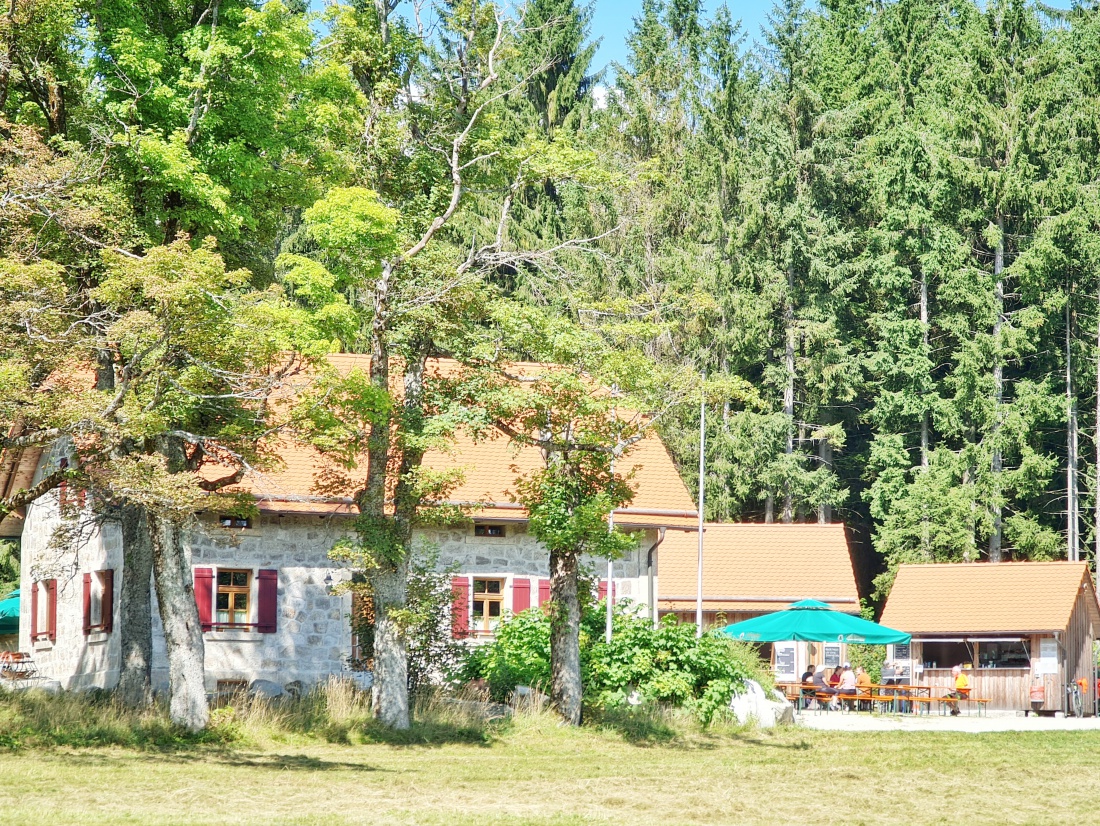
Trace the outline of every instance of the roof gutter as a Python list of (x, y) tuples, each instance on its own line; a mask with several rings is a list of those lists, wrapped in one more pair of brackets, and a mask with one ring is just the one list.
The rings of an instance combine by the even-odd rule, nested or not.
[[(743, 602), (766, 603), (781, 602), (790, 603), (799, 601), (808, 597), (802, 596), (703, 596), (702, 601), (707, 602)], [(856, 604), (859, 599), (848, 597), (813, 597), (823, 602), (847, 604)], [(677, 595), (671, 596), (662, 595), (657, 598), (662, 601), (694, 601), (698, 599), (696, 595), (681, 596)]]

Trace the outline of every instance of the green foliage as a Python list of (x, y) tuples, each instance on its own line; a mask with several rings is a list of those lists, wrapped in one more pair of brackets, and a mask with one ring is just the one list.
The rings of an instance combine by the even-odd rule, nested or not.
[(19, 587), (20, 575), (20, 557), (17, 544), (0, 540), (0, 599), (4, 599)]
[[(715, 714), (728, 706), (733, 691), (748, 679), (755, 679), (767, 686), (772, 682), (755, 649), (713, 631), (697, 639), (694, 625), (678, 623), (673, 617), (666, 617), (655, 630), (649, 618), (639, 614), (626, 600), (614, 606), (612, 643), (604, 641), (605, 606), (602, 602), (588, 607), (584, 612), (581, 631), (582, 677), (586, 705), (595, 711), (624, 708), (639, 702), (686, 708), (705, 725), (709, 725)], [(517, 684), (545, 688), (550, 676), (550, 619), (543, 611), (532, 609), (504, 620), (498, 627), (493, 642), (471, 648), (463, 674), (466, 679), (485, 679), (494, 699), (505, 701)]]

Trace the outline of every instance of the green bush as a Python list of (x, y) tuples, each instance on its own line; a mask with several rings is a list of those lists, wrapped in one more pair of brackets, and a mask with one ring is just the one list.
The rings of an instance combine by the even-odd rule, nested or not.
[[(619, 708), (638, 702), (687, 708), (706, 726), (717, 711), (727, 706), (733, 690), (752, 677), (768, 687), (773, 683), (755, 649), (712, 630), (696, 639), (694, 625), (680, 623), (673, 617), (666, 617), (657, 628), (625, 600), (614, 607), (612, 642), (604, 642), (606, 604), (597, 604), (583, 611), (581, 635), (582, 678), (587, 708), (595, 711)], [(498, 628), (493, 642), (472, 649), (465, 664), (465, 678), (486, 680), (493, 698), (502, 702), (517, 685), (547, 686), (550, 675), (550, 620), (541, 610), (532, 609), (504, 620)]]

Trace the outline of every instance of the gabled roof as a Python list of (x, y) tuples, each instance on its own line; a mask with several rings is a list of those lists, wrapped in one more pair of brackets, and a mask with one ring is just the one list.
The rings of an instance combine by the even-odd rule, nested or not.
[(1087, 593), (1090, 618), (1100, 628), (1100, 610), (1087, 564), (1082, 562), (1016, 562), (907, 565), (900, 566), (881, 618), (883, 624), (906, 631), (916, 636), (1001, 633), (1033, 633), (1062, 631), (1067, 628), (1079, 594), (1083, 590)]
[[(541, 453), (534, 447), (517, 448), (503, 435), (476, 441), (461, 431), (449, 452), (429, 451), (424, 458), (425, 467), (435, 470), (462, 469), (463, 479), (448, 495), (448, 502), (469, 507), (478, 504), (471, 512), (478, 519), (525, 521), (527, 512), (509, 499), (517, 476), (542, 467)], [(320, 483), (337, 467), (312, 447), (283, 437), (275, 448), (285, 467), (252, 475), (236, 488), (256, 495), (261, 510), (286, 513), (351, 513), (356, 484), (365, 476), (366, 456), (357, 470), (337, 474), (350, 477), (345, 484), (322, 489)], [(622, 472), (634, 471), (635, 496), (629, 507), (616, 511), (615, 522), (624, 527), (660, 526), (694, 530), (697, 520), (695, 505), (661, 439), (652, 431), (626, 453), (617, 468)], [(369, 370), (369, 356), (333, 355), (328, 360), (344, 375), (356, 368)], [(429, 362), (429, 370), (446, 376), (457, 371), (458, 362), (441, 359)], [(523, 363), (510, 366), (516, 372), (531, 375), (547, 369), (546, 365)], [(210, 468), (204, 475), (214, 478), (224, 474), (224, 469)]]
[[(791, 603), (808, 597), (828, 603), (836, 610), (854, 613), (859, 611), (858, 591), (843, 524), (732, 524), (708, 523), (704, 530), (703, 606), (706, 611), (765, 612), (785, 609)], [(658, 607), (662, 610), (689, 610), (694, 608), (697, 589), (697, 534), (668, 533), (658, 552)]]

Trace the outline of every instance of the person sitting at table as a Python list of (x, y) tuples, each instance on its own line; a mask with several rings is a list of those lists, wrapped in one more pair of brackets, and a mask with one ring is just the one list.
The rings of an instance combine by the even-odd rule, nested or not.
[(827, 676), (826, 682), (833, 688), (837, 688), (839, 685), (841, 677), (841, 668), (835, 668), (830, 670), (830, 672)]
[(840, 676), (840, 681), (837, 687), (838, 697), (844, 697), (855, 698), (857, 694), (856, 677), (849, 663), (844, 663)]
[(815, 668), (812, 663), (807, 666), (807, 670), (803, 674), (801, 680), (801, 687), (802, 707), (809, 707), (815, 696), (814, 678)]
[(829, 702), (830, 708), (837, 708), (835, 697), (837, 689), (827, 684), (824, 666), (820, 667), (815, 673), (813, 679), (815, 694), (827, 694), (834, 698)]
[(887, 686), (894, 685), (896, 672), (895, 667), (891, 661), (886, 661), (883, 666), (881, 672), (881, 684)]
[(959, 715), (958, 700), (964, 699), (968, 698), (971, 689), (969, 677), (962, 669), (961, 665), (955, 665), (952, 669), (952, 674), (954, 678), (954, 691), (947, 693), (943, 698), (956, 700), (951, 711), (951, 715), (955, 716)]
[(865, 710), (869, 704), (869, 699), (872, 693), (872, 682), (870, 676), (863, 667), (857, 667), (856, 672), (855, 682), (857, 690), (857, 694), (860, 699), (860, 707)]

